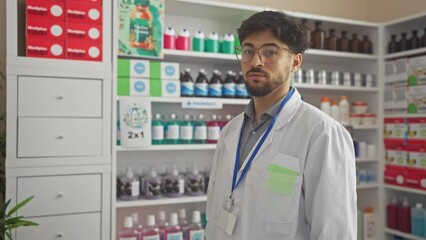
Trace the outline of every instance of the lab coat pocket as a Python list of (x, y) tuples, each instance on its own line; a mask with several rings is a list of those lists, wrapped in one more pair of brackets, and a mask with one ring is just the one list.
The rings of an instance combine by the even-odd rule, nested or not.
[[(267, 172), (261, 177), (259, 191), (257, 206), (257, 213), (260, 219), (267, 222), (274, 223), (288, 223), (294, 221), (299, 208), (299, 202), (302, 182), (303, 178), (299, 174), (298, 164), (296, 165), (297, 158), (286, 156), (284, 156), (296, 159), (294, 160), (281, 162), (274, 159), (269, 166)], [(280, 158), (284, 155), (280, 154)]]

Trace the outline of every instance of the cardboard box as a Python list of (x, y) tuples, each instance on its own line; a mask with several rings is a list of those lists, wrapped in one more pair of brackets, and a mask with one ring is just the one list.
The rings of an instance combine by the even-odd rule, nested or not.
[(118, 77), (125, 77), (140, 78), (144, 78), (149, 79), (150, 73), (150, 62), (147, 60), (136, 60), (122, 59), (118, 59), (118, 65), (117, 69), (118, 73)]
[(421, 57), (416, 57), (408, 59), (409, 73), (408, 82), (409, 86), (411, 86), (426, 85), (426, 56), (419, 56)]
[(53, 58), (57, 58), (61, 59), (65, 58), (65, 41), (57, 40), (51, 40), (43, 38), (29, 38), (27, 39), (26, 48), (26, 56), (30, 57)]
[(384, 141), (386, 146), (393, 145), (403, 145), (406, 143), (407, 137), (407, 130), (408, 126), (406, 125), (405, 120), (404, 118), (385, 118), (384, 121)]
[(385, 161), (387, 166), (396, 166), (403, 167), (407, 166), (408, 158), (408, 151), (404, 146), (400, 146), (393, 145), (389, 146), (386, 146), (385, 155)]
[(426, 170), (426, 147), (416, 146), (418, 147), (410, 146), (408, 149), (408, 159), (407, 163), (410, 168), (414, 168), (423, 169), (425, 172)]
[(419, 145), (426, 146), (426, 118), (409, 118), (408, 121), (408, 127), (407, 131), (408, 143), (410, 145)]
[(410, 169), (410, 170), (406, 176), (406, 184), (405, 184), (407, 187), (419, 189), (424, 190), (426, 190), (426, 171), (422, 170), (418, 170)]
[(27, 21), (31, 18), (36, 18), (42, 20), (58, 22), (64, 22), (65, 20), (65, 2), (63, 1), (55, 1), (35, 0), (26, 0), (26, 15)]
[(399, 169), (393, 168), (386, 168), (386, 169), (384, 173), (384, 181), (385, 183), (399, 186), (406, 186), (407, 176), (407, 172), (404, 167)]
[(102, 25), (102, 6), (98, 5), (83, 4), (79, 2), (67, 2), (66, 9), (67, 14), (66, 17), (66, 21), (69, 22), (74, 22), (86, 24), (95, 24)]
[(67, 40), (76, 40), (80, 41), (102, 43), (102, 27), (101, 25), (89, 24), (83, 24), (71, 22), (68, 22), (66, 28), (66, 34)]
[(180, 97), (180, 81), (176, 80), (166, 80), (154, 79), (150, 79), (150, 85), (151, 87), (150, 92), (150, 96), (165, 97)]
[(62, 22), (48, 21), (37, 18), (29, 18), (28, 20), (27, 18), (26, 29), (26, 37), (29, 38), (41, 38), (55, 40), (65, 40), (65, 22)]
[(179, 63), (167, 62), (150, 61), (150, 79), (174, 80), (179, 80), (180, 76), (180, 74)]
[(117, 95), (122, 96), (150, 96), (150, 83), (149, 79), (141, 78), (119, 77), (117, 79)]
[(92, 43), (88, 42), (74, 41), (68, 40), (66, 43), (66, 59), (83, 60), (98, 61), (102, 61), (102, 44)]
[(395, 82), (397, 77), (396, 74), (396, 68), (395, 61), (387, 61), (385, 64), (385, 84), (391, 83)]
[(123, 98), (119, 100), (119, 107), (120, 113), (119, 117), (120, 137), (121, 146), (124, 148), (129, 147), (147, 147), (151, 146), (151, 103), (149, 99), (142, 97), (134, 98), (128, 97), (130, 98)]
[(412, 113), (414, 114), (418, 113), (422, 114), (426, 113), (426, 85), (420, 85), (416, 86), (409, 86), (408, 89), (408, 98), (407, 109), (408, 113)]

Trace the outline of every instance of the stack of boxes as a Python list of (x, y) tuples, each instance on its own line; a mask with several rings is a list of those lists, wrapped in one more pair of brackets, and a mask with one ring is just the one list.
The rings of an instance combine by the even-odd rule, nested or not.
[(122, 59), (118, 59), (118, 75), (117, 94), (120, 96), (140, 96), (163, 97), (180, 97), (180, 83), (179, 79), (180, 75), (179, 67), (179, 63), (161, 62), (144, 60)]
[(390, 184), (426, 190), (426, 118), (389, 118), (385, 120), (385, 130), (384, 134), (385, 138), (386, 154), (385, 159), (386, 163), (385, 176), (385, 182)]
[(97, 61), (102, 61), (102, 0), (26, 0), (26, 56), (32, 57), (55, 58)]

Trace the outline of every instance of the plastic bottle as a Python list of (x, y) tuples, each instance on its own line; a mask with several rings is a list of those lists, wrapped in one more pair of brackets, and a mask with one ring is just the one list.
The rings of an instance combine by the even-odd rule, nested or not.
[(134, 229), (133, 228), (133, 222), (132, 217), (128, 216), (129, 217), (125, 217), (124, 226), (124, 228), (120, 231), (119, 231), (117, 239), (120, 240), (139, 240), (139, 236), (138, 232)]
[(397, 40), (395, 39), (398, 37), (394, 34), (392, 35), (391, 36), (391, 40), (388, 45), (388, 53), (394, 53), (398, 51), (399, 51), (398, 46)]
[(402, 205), (398, 206), (398, 230), (406, 233), (410, 233), (411, 231), (411, 211), (407, 198), (405, 197)]
[(174, 28), (170, 27), (167, 27), (164, 34), (164, 48), (167, 49), (175, 49), (176, 45), (175, 47), (176, 36)]
[(340, 120), (340, 121), (342, 125), (349, 125), (350, 123), (350, 105), (348, 101), (346, 96), (341, 96), (341, 100), (339, 102)]
[(349, 42), (349, 51), (351, 52), (358, 53), (360, 52), (359, 48), (360, 44), (360, 42), (358, 38), (358, 35), (355, 33), (352, 34), (352, 38)]
[(187, 220), (186, 215), (186, 209), (183, 209), (183, 208), (179, 210), (178, 219), (178, 224), (181, 229), (182, 233), (182, 236), (184, 240), (190, 239), (189, 238), (189, 228), (190, 226)]
[(363, 41), (361, 43), (360, 48), (360, 52), (363, 53), (372, 54), (372, 44), (371, 40), (370, 40), (368, 35), (364, 35), (363, 37)]
[(212, 121), (207, 122), (207, 143), (212, 144), (216, 144), (219, 138), (220, 134), (220, 124), (218, 121), (218, 116), (215, 114), (213, 114), (211, 120)]
[(321, 105), (321, 110), (325, 113), (329, 115), (331, 115), (331, 107), (329, 99), (327, 96), (323, 96), (322, 98)]
[(238, 77), (238, 78), (236, 82), (236, 97), (239, 98), (250, 98), (250, 96), (248, 92), (247, 91), (246, 87), (242, 74), (241, 70)]
[(178, 144), (180, 143), (179, 139), (180, 135), (179, 130), (180, 130), (179, 121), (178, 123), (176, 114), (171, 114), (170, 116), (170, 120), (167, 125), (166, 139), (166, 143), (171, 144)]
[[(117, 120), (117, 131), (116, 135), (117, 133), (116, 138), (117, 138), (116, 142), (117, 146), (120, 146), (121, 144), (121, 133), (120, 124), (120, 120)], [(119, 111), (118, 109), (117, 112)]]
[(219, 35), (215, 32), (211, 32), (206, 42), (205, 51), (207, 52), (218, 53), (219, 51)]
[(153, 145), (164, 144), (165, 142), (164, 136), (165, 134), (165, 125), (161, 118), (161, 114), (158, 114), (158, 113), (154, 115), (154, 118), (152, 122), (152, 143)]
[(228, 33), (223, 36), (223, 40), (221, 48), (221, 52), (224, 53), (230, 54), (234, 54), (234, 45), (235, 39), (233, 34), (229, 33)]
[(221, 75), (219, 71), (220, 70), (215, 70), (214, 69), (213, 74), (209, 82), (209, 97), (218, 97), (218, 98), (222, 97), (222, 82)]
[(166, 219), (165, 211), (162, 211), (158, 212), (158, 221), (157, 225), (159, 229), (160, 237), (161, 240), (163, 240), (165, 239), (165, 235), (166, 229), (169, 225)]
[(205, 48), (205, 35), (203, 31), (199, 30), (197, 30), (192, 39), (192, 50), (195, 51), (199, 52), (203, 52)]
[(415, 207), (413, 208), (411, 208), (411, 234), (421, 237), (426, 237), (425, 222), (426, 211), (423, 208), (421, 203), (417, 203)]
[(207, 128), (206, 124), (204, 120), (204, 115), (199, 113), (197, 121), (195, 122), (194, 131), (194, 143), (201, 144), (202, 144), (206, 143), (207, 135)]
[(231, 71), (229, 71), (228, 70), (227, 75), (224, 81), (222, 93), (223, 97), (228, 98), (232, 98), (236, 97), (236, 84), (235, 73)]
[(225, 116), (225, 120), (221, 121), (220, 124), (220, 129), (222, 130), (226, 125), (233, 117), (232, 115), (228, 114), (226, 115)]
[(320, 49), (325, 49), (325, 34), (324, 30), (321, 29), (322, 21), (316, 21), (315, 24), (315, 29), (312, 34), (314, 45), (313, 43), (313, 48)]
[(192, 144), (194, 139), (193, 140), (194, 128), (194, 124), (189, 114), (185, 114), (184, 116), (184, 120), (182, 122), (181, 120), (180, 129), (180, 143), (183, 144)]
[(338, 104), (337, 106), (337, 101), (334, 99), (332, 102), (331, 108), (330, 109), (330, 113), (331, 117), (335, 119), (335, 120), (340, 122), (340, 110)]
[(362, 209), (358, 205), (357, 210), (357, 240), (363, 240), (364, 238), (364, 217)]
[(401, 38), (399, 42), (398, 41), (399, 51), (404, 51), (409, 50), (409, 45), (407, 37), (407, 33), (403, 32), (402, 34), (401, 32)]
[(181, 50), (189, 50), (191, 45), (190, 42), (190, 33), (188, 29), (184, 28), (182, 28), (176, 40), (176, 49)]
[(185, 186), (185, 191), (187, 195), (194, 196), (199, 196), (204, 194), (205, 190), (205, 180), (203, 175), (199, 172), (197, 167), (193, 165), (191, 173), (190, 171), (186, 177)]
[(326, 39), (326, 49), (329, 50), (336, 51), (337, 49), (337, 38), (335, 34), (335, 29), (330, 29), (329, 31), (329, 35)]
[(159, 229), (156, 225), (155, 220), (155, 215), (148, 215), (147, 218), (146, 226), (143, 230), (143, 238), (140, 239), (144, 240), (160, 240), (160, 234)]
[(143, 233), (143, 227), (141, 223), (140, 225), (138, 218), (138, 214), (136, 213), (132, 213), (131, 215), (133, 223), (133, 228), (138, 234), (138, 239), (142, 239)]
[(418, 32), (417, 30), (413, 30), (412, 32), (412, 36), (409, 41), (409, 49), (415, 49), (420, 48), (421, 44), (420, 39), (418, 36)]
[(178, 224), (178, 217), (177, 213), (171, 213), (170, 216), (170, 225), (166, 228), (165, 239), (166, 240), (183, 240), (183, 236), (182, 231)]
[(165, 177), (164, 178), (164, 182), (163, 191), (166, 196), (173, 197), (179, 197), (183, 195), (184, 193), (185, 183), (184, 178), (180, 175), (176, 165), (173, 165), (172, 171)]
[(188, 240), (203, 240), (204, 238), (204, 230), (201, 221), (201, 216), (200, 211), (196, 210), (194, 210), (192, 216), (192, 222), (189, 228), (189, 236)]
[(364, 240), (375, 240), (376, 238), (376, 225), (377, 225), (375, 221), (376, 221), (376, 217), (375, 215), (372, 207), (366, 207), (364, 213)]
[(152, 169), (149, 175), (144, 178), (144, 190), (145, 190), (144, 194), (145, 198), (150, 199), (156, 199), (161, 197), (162, 195), (161, 186), (162, 188), (162, 179), (157, 173), (154, 168)]
[(204, 69), (200, 69), (199, 71), (199, 75), (197, 77), (195, 81), (195, 89), (194, 94), (195, 92), (195, 97), (207, 97), (208, 95), (208, 81), (205, 70)]
[(193, 97), (194, 95), (194, 82), (192, 77), (190, 74), (190, 68), (186, 68), (184, 73), (180, 75), (182, 76), (180, 77), (181, 87), (181, 96), (184, 97)]
[(127, 200), (135, 200), (139, 198), (140, 192), (140, 182), (138, 178), (134, 176), (133, 172), (132, 167), (128, 166), (126, 171), (126, 175), (122, 177), (119, 178), (119, 182), (117, 187), (120, 188), (121, 193), (120, 198), (120, 199)]
[(347, 33), (346, 31), (342, 31), (341, 33), (341, 37), (338, 39), (337, 44), (337, 50), (339, 51), (348, 52), (349, 50), (349, 41), (347, 37)]
[(391, 197), (393, 198), (392, 199), (391, 201), (387, 206), (387, 226), (392, 229), (398, 229), (398, 208), (397, 199), (395, 195)]

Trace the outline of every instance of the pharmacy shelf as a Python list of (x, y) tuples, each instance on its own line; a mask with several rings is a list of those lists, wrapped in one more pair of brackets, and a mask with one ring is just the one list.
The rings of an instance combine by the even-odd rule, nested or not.
[(403, 237), (408, 240), (425, 240), (426, 238), (424, 238), (412, 235), (413, 234), (409, 234), (399, 231), (387, 228), (385, 228), (385, 232), (389, 234), (392, 234)]
[(426, 197), (426, 190), (415, 189), (415, 188), (402, 187), (389, 184), (385, 184), (385, 188), (388, 189), (400, 191), (412, 193), (425, 195)]
[(120, 146), (116, 147), (117, 152), (136, 151), (173, 151), (180, 150), (184, 151), (184, 150), (188, 151), (199, 150), (215, 150), (216, 148), (216, 144), (177, 144), (175, 145), (166, 144), (162, 145), (152, 145), (148, 147), (144, 148), (140, 147), (141, 148), (124, 148)]
[(385, 55), (385, 60), (389, 60), (406, 57), (414, 56), (426, 53), (426, 47), (422, 47), (424, 48), (421, 48), (405, 51), (389, 54)]
[(375, 158), (356, 158), (356, 163), (363, 163), (374, 162), (378, 162), (378, 159), (374, 157)]
[(377, 125), (365, 126), (359, 125), (361, 126), (353, 126), (351, 127), (355, 130), (377, 130), (378, 128), (378, 126)]
[(384, 118), (426, 118), (426, 114), (385, 114)]
[(379, 184), (377, 183), (367, 183), (369, 184), (365, 184), (357, 185), (357, 190), (372, 189), (379, 188)]
[(141, 200), (129, 201), (125, 201), (117, 200), (116, 205), (115, 203), (116, 208), (121, 208), (138, 207), (153, 206), (164, 205), (179, 204), (196, 203), (201, 202), (206, 202), (207, 200), (207, 196), (203, 195), (205, 196), (187, 196), (176, 198), (165, 198), (149, 200), (145, 199)]
[(220, 104), (227, 105), (246, 105), (249, 103), (250, 99), (243, 99), (223, 98), (195, 98), (197, 97), (191, 98), (183, 98), (185, 97), (177, 98), (156, 97), (150, 97), (151, 101), (157, 103), (180, 103), (184, 102), (188, 100), (197, 100), (207, 102), (216, 102)]
[(296, 88), (310, 90), (322, 90), (339, 91), (358, 92), (377, 92), (380, 90), (376, 87), (373, 87), (369, 88), (365, 87), (361, 87), (343, 86), (321, 85), (317, 84), (313, 85), (314, 84), (298, 83), (293, 84)]

